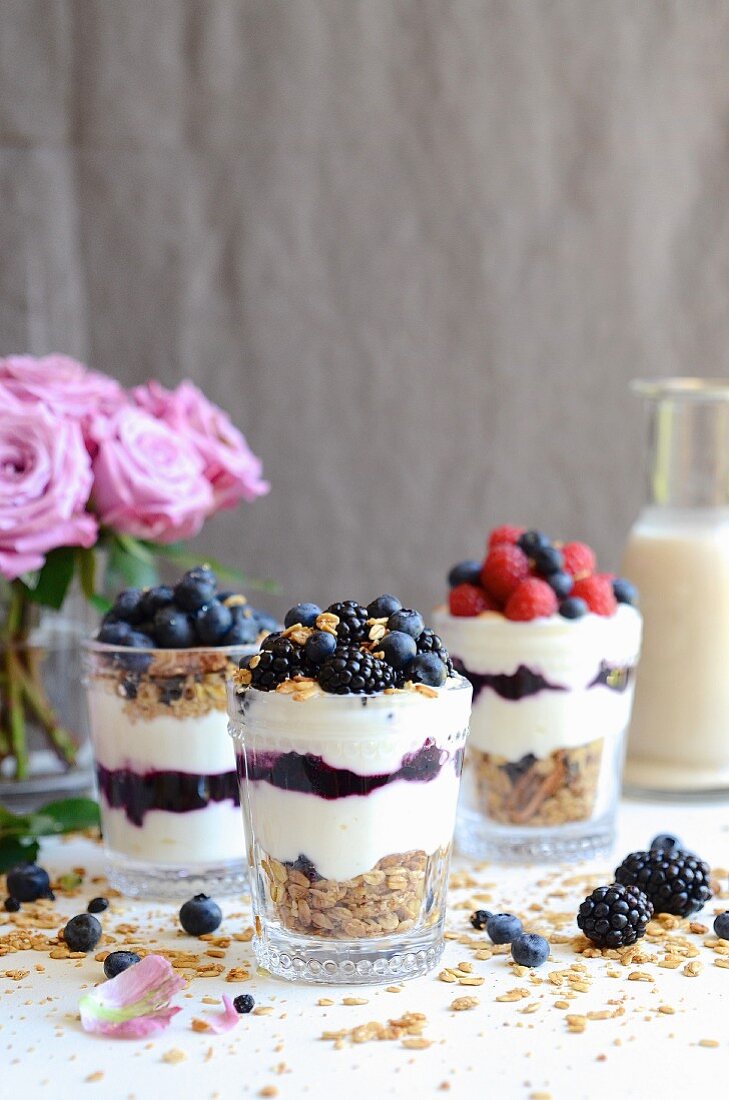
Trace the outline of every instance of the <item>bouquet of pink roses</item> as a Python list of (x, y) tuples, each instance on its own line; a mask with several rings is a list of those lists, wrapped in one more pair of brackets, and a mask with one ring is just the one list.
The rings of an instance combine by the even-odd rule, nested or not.
[(40, 684), (22, 657), (29, 607), (34, 603), (60, 608), (76, 575), (85, 595), (103, 609), (103, 600), (96, 591), (96, 552), (105, 549), (110, 572), (132, 585), (154, 583), (156, 554), (185, 558), (178, 542), (195, 536), (211, 514), (268, 492), (261, 464), (226, 414), (189, 381), (170, 392), (155, 381), (127, 392), (114, 380), (62, 355), (42, 357), (14, 356), (0, 360), (0, 598), (6, 609), (2, 624), (5, 662), (0, 681), (0, 759), (15, 756), (17, 777), (22, 779), (26, 766), (23, 732), (26, 706), (46, 728), (55, 750), (70, 764), (75, 750), (73, 740), (55, 724)]

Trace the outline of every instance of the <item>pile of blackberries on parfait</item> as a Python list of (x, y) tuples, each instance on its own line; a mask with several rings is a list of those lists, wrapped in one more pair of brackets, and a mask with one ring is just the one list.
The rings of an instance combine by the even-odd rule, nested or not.
[(208, 566), (200, 565), (185, 573), (174, 586), (160, 585), (144, 589), (135, 587), (126, 588), (119, 593), (110, 611), (105, 615), (97, 636), (99, 642), (115, 646), (142, 650), (151, 648), (180, 649), (205, 646), (255, 645), (263, 633), (277, 629), (278, 622), (268, 613), (251, 608), (242, 594), (220, 590), (216, 576)]
[(406, 607), (395, 597), (386, 593), (364, 607), (352, 599), (334, 603), (324, 610), (312, 603), (297, 604), (286, 613), (283, 631), (269, 634), (262, 643), (260, 653), (241, 659), (240, 684), (264, 691), (272, 691), (285, 682), (296, 678), (316, 681), (324, 692), (341, 695), (356, 694), (376, 694), (411, 683), (436, 688), (443, 686), (449, 677), (456, 675), (448, 653), (439, 636), (425, 626), (422, 614)]

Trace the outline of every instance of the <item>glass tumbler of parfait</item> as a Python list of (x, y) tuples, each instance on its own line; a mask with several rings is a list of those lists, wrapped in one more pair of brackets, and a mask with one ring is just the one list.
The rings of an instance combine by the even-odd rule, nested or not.
[(505, 527), (494, 530), (485, 562), (463, 562), (451, 569), (449, 605), (436, 611), (434, 621), (458, 668), (473, 686), (473, 709), (456, 836), (459, 848), (473, 857), (520, 861), (579, 858), (608, 850), (612, 844), (636, 668), (640, 650), (642, 618), (634, 606), (636, 591), (629, 582), (596, 572), (595, 553), (585, 543), (553, 543), (539, 532)]
[[(254, 611), (239, 597), (218, 598), (208, 584), (196, 595), (185, 595), (186, 578), (174, 589), (124, 590), (96, 638), (84, 645), (84, 676), (109, 881), (124, 894), (133, 896), (188, 897), (197, 890), (218, 894), (242, 891), (248, 879), (242, 854), (243, 830), (234, 755), (227, 729), (226, 678), (237, 668), (240, 658), (255, 651), (268, 617)], [(190, 608), (205, 596), (206, 603)]]
[(447, 877), (471, 698), (471, 685), (454, 671), (438, 637), (425, 628), (421, 616), (387, 595), (364, 608), (350, 600), (323, 611), (313, 605), (299, 605), (286, 615), (284, 633), (267, 637), (258, 655), (247, 659), (229, 686), (230, 731), (235, 743), (246, 832), (255, 923), (254, 947), (260, 965), (285, 979), (327, 983), (375, 983), (416, 976), (433, 968), (442, 954)]

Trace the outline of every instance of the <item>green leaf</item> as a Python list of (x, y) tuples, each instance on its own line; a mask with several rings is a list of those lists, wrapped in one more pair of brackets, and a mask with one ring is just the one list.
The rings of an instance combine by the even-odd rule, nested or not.
[(73, 798), (69, 799), (54, 801), (47, 804), (38, 811), (38, 816), (50, 818), (55, 824), (55, 832), (61, 832), (73, 831), (100, 826), (99, 806), (97, 802), (91, 799), (83, 798)]
[(150, 565), (154, 565), (155, 557), (155, 553), (150, 544), (145, 543), (131, 535), (118, 533), (115, 536), (117, 542), (128, 555), (146, 563)]
[(30, 598), (33, 602), (56, 609), (61, 608), (74, 575), (75, 561), (75, 549), (71, 547), (61, 547), (50, 551), (40, 572), (37, 583), (34, 588), (28, 588)]
[(108, 569), (108, 580), (111, 587), (117, 587), (117, 581), (121, 580), (124, 584), (135, 587), (147, 587), (157, 583), (158, 575), (154, 559), (145, 555), (141, 556), (136, 552), (141, 544), (129, 536), (115, 536), (110, 542)]
[(95, 594), (89, 598), (89, 602), (94, 609), (103, 615), (112, 608), (112, 601), (108, 598), (99, 594)]
[(93, 548), (76, 548), (75, 554), (78, 573), (82, 591), (87, 600), (92, 601), (95, 595), (96, 581), (96, 557)]
[(14, 839), (0, 840), (0, 873), (3, 873), (19, 863), (24, 862), (35, 862), (39, 852), (39, 844), (35, 841), (22, 841)]

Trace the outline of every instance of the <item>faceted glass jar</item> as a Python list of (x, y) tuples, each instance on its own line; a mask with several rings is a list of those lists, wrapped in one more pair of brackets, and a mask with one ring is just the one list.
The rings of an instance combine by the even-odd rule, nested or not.
[(235, 743), (245, 824), (255, 925), (254, 947), (259, 963), (276, 975), (291, 980), (328, 983), (380, 983), (417, 976), (433, 968), (441, 957), (450, 853), (470, 707), (471, 686), (460, 678), (441, 688), (370, 695), (335, 696), (317, 692), (309, 698), (290, 693), (229, 690), (230, 730)]
[(712, 792), (729, 793), (729, 486), (729, 381), (694, 378), (634, 382), (633, 389), (649, 402), (646, 503), (629, 535), (621, 571), (638, 586), (645, 625), (644, 644), (628, 747), (626, 782), (631, 791), (694, 795)]
[(186, 898), (198, 891), (214, 894), (239, 892), (246, 887), (242, 824), (234, 754), (227, 730), (225, 681), (243, 655), (256, 651), (256, 646), (180, 649), (135, 649), (88, 642), (84, 644), (84, 678), (109, 880), (126, 895)]

